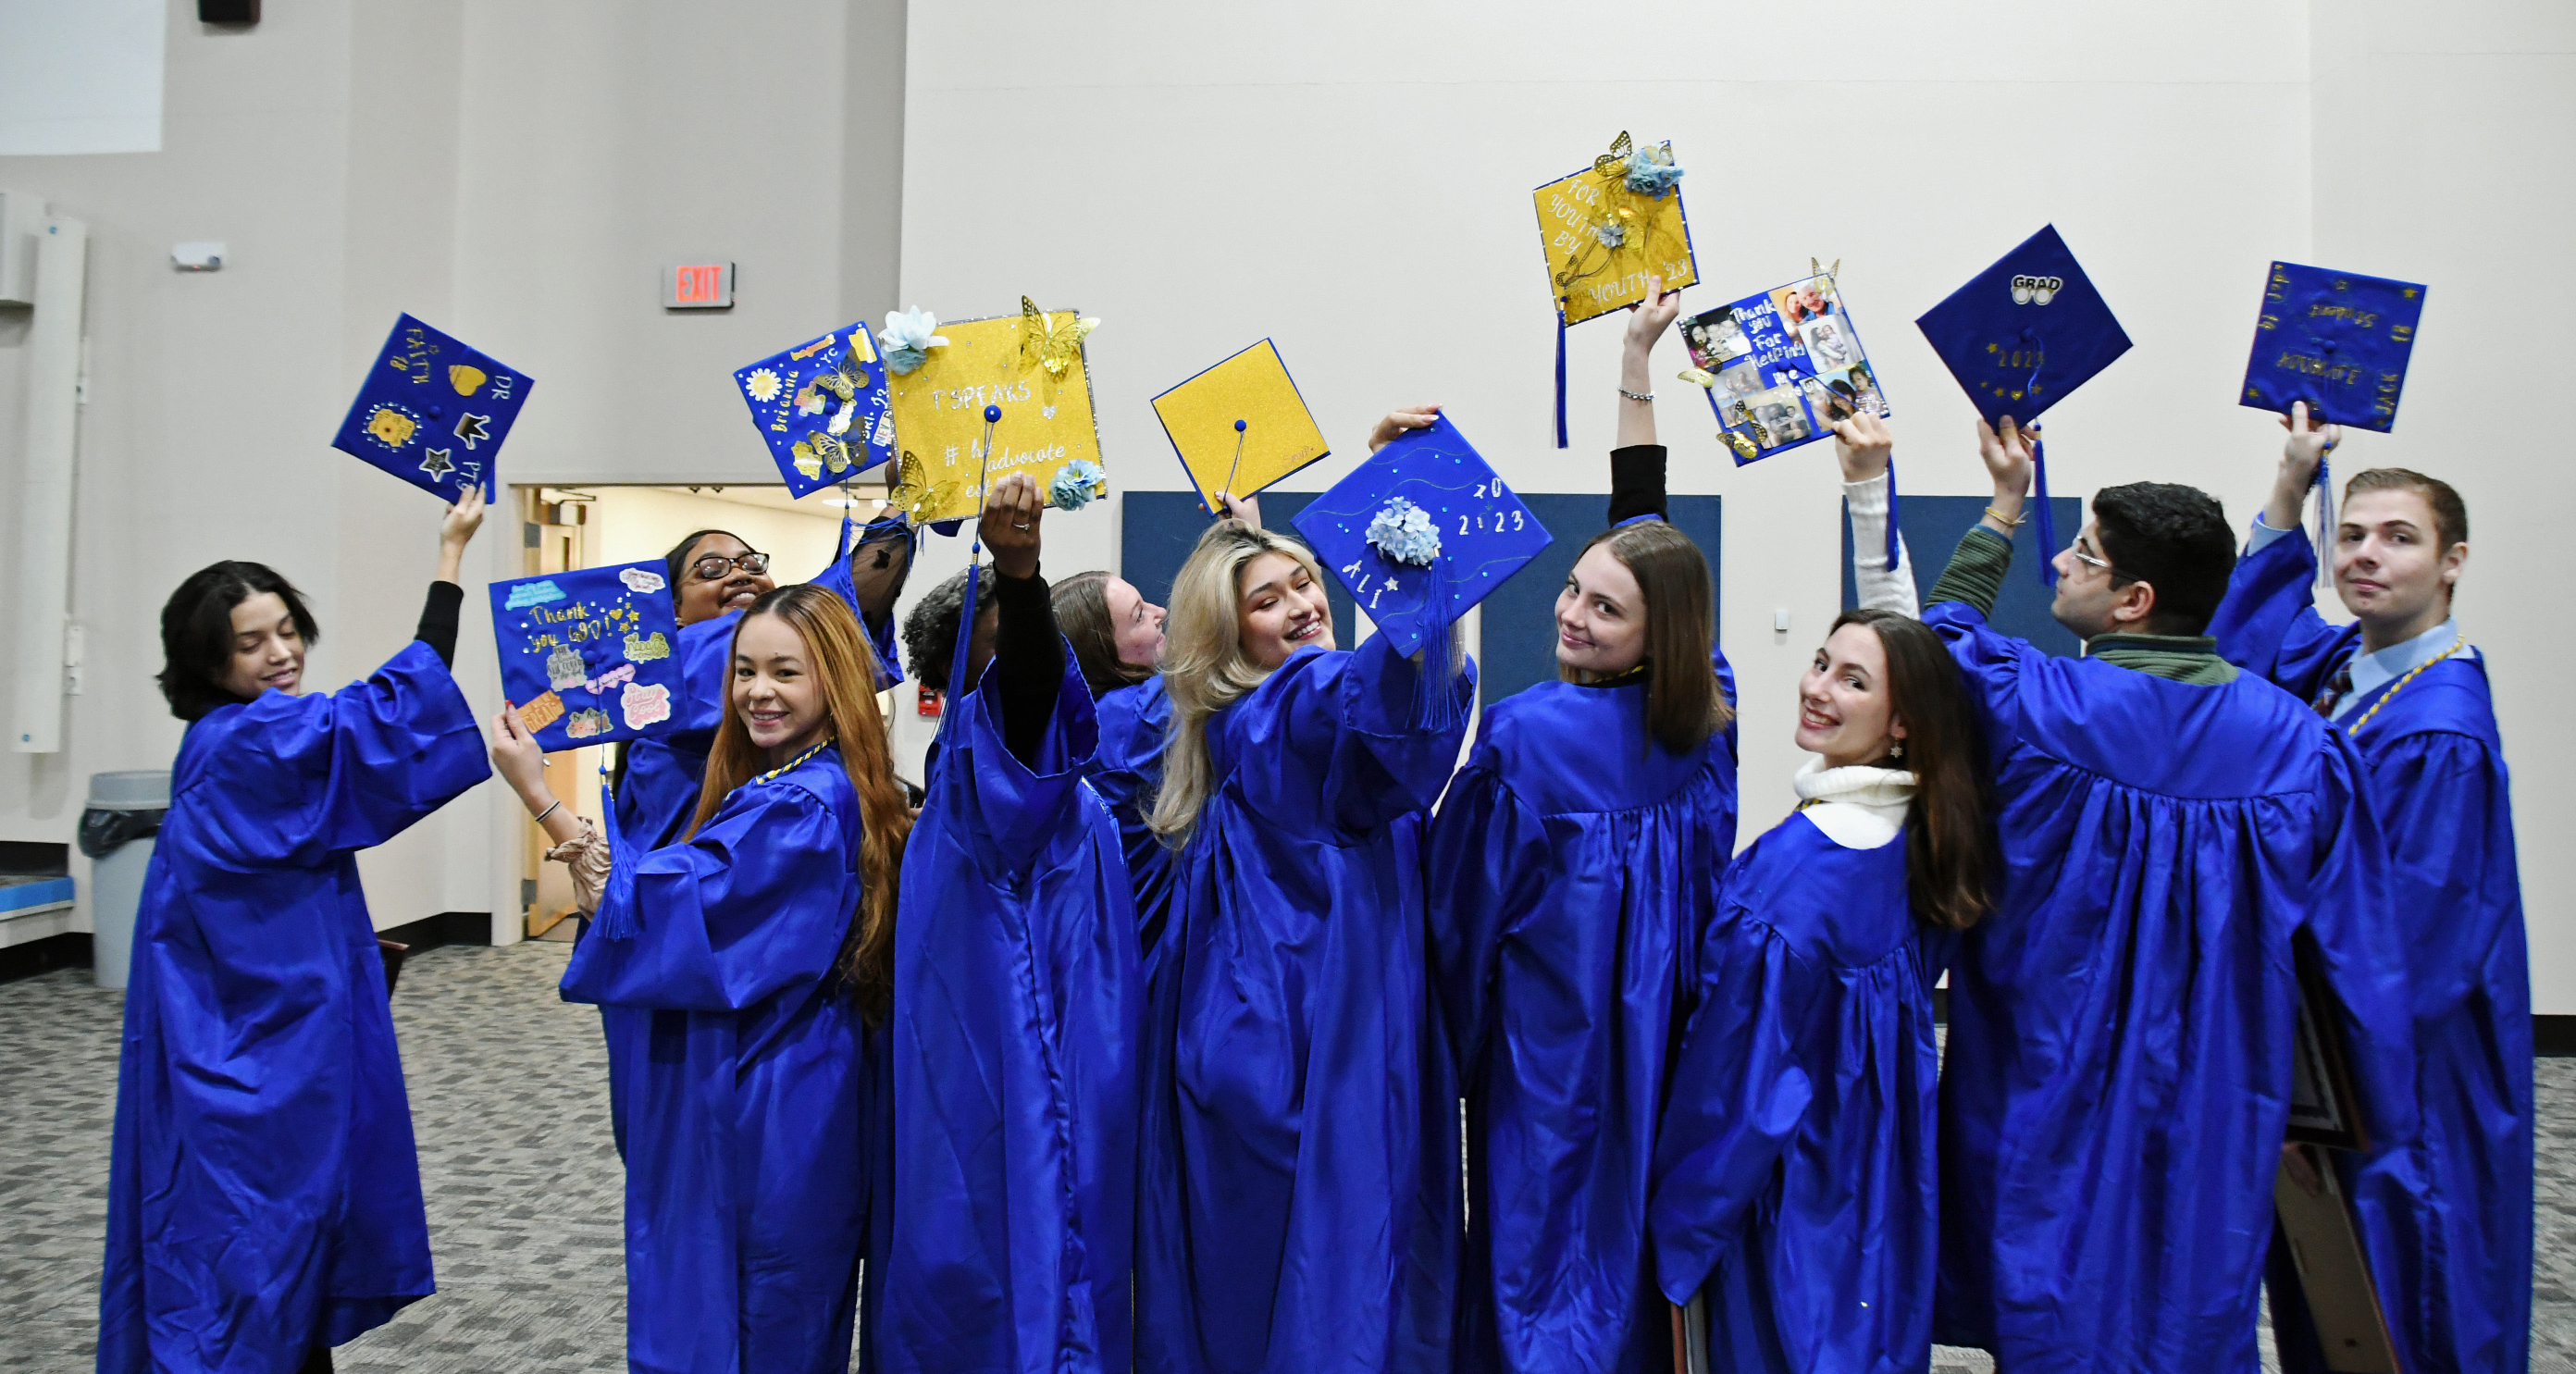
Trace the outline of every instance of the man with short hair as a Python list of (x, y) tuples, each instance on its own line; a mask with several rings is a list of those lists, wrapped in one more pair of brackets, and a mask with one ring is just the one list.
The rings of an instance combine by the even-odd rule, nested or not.
[[(2223, 655), (2307, 701), (2353, 744), (2373, 774), (2372, 802), (2388, 852), (2391, 904), (2404, 936), (2424, 1140), (2412, 1167), (2427, 1189), (2411, 1218), (2409, 1198), (2380, 1162), (2365, 1166), (2351, 1182), (2389, 1323), (2409, 1371), (2522, 1371), (2528, 1368), (2533, 1272), (2534, 1072), (2527, 957), (2507, 775), (2483, 657), (2459, 631), (2451, 600), (2468, 555), (2466, 507), (2448, 484), (2405, 469), (2370, 469), (2352, 477), (2332, 543), (2335, 587), (2356, 622), (2332, 627), (2314, 609), (2317, 554), (2300, 532), (2299, 509), (2341, 427), (2319, 423), (2295, 404), (2273, 491), (2212, 627)], [(2284, 1300), (2286, 1265), (2275, 1263), (2275, 1324), (2286, 1368), (2322, 1367), (2302, 1304)]]
[(2298, 950), (2312, 954), (2336, 993), (2373, 1125), (2401, 1139), (2412, 1135), (2411, 1065), (2399, 942), (2384, 905), (2383, 851), (2354, 750), (2291, 696), (2221, 659), (2204, 629), (2224, 594), (2235, 550), (2219, 503), (2192, 488), (2144, 482), (2101, 491), (2081, 535), (2056, 558), (2055, 618), (2088, 642), (2086, 658), (2056, 659), (1986, 623), (2010, 563), (2035, 441), (2004, 419), (2002, 433), (1979, 426), (1994, 502), (1933, 589), (1925, 621), (1946, 639), (1981, 710), (2004, 864), (1995, 914), (1963, 936), (1952, 969), (1941, 1107), (1942, 1253), (1934, 1339), (1989, 1349), (2008, 1370), (2255, 1371), (2259, 1289), (2291, 1092)]

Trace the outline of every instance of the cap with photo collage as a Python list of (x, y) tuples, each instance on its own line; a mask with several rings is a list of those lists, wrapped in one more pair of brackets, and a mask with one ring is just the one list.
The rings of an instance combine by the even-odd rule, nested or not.
[(496, 454), (533, 386), (532, 379), (407, 314), (401, 315), (371, 368), (331, 445), (451, 503), (471, 487), (483, 487), (487, 500), (497, 497)]
[[(1916, 320), (1919, 328), (1990, 426), (2010, 417), (2025, 427), (2131, 348), (2131, 341), (2052, 224), (2041, 229)], [(2034, 443), (2037, 534), (2041, 547), (2053, 554), (2057, 547), (2043, 455)], [(2055, 585), (2053, 558), (2040, 561), (2039, 574), (2044, 584)]]
[(1552, 536), (1444, 415), (1425, 428), (1407, 431), (1302, 509), (1292, 522), (1361, 609), (1401, 655), (1423, 652), (1426, 698), (1435, 707), (1448, 697), (1435, 687), (1449, 676), (1447, 628), (1552, 543)]
[(1330, 453), (1329, 447), (1271, 340), (1265, 338), (1156, 396), (1151, 403), (1206, 511), (1214, 513), (1218, 492), (1250, 497)]

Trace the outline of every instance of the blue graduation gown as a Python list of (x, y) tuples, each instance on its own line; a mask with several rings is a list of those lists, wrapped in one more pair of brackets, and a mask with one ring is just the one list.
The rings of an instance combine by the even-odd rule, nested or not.
[(905, 853), (892, 1020), (895, 1178), (882, 1333), (873, 1344), (884, 1369), (1072, 1374), (1130, 1369), (1137, 1098), (1136, 1051), (1144, 998), (1134, 915), (1115, 819), (1081, 779), (1096, 742), (1091, 699), (1068, 648), (1054, 713), (1032, 769), (1008, 752), (998, 716), (998, 664), (962, 703), (931, 766), (928, 796)]
[(2185, 685), (2093, 659), (2058, 659), (1992, 630), (1971, 606), (1949, 601), (1923, 617), (1948, 643), (1978, 706), (1994, 782), (2005, 875), (1999, 910), (1966, 934), (1951, 966), (1949, 1035), (1941, 1104), (1942, 1256), (1935, 1340), (1990, 1349), (2007, 1369), (2255, 1371), (2258, 1282), (2272, 1227), (2272, 1191), (2286, 1124), (2297, 991), (2292, 941), (2310, 944), (2339, 1000), (2369, 1120), (2392, 1140), (2413, 1136), (2412, 1061), (2399, 937), (2386, 905), (2383, 844), (2364, 795), (2364, 767), (2349, 745), (2288, 693), (2249, 675), (2223, 685)]
[(1916, 920), (1908, 903), (1905, 835), (1873, 849), (1845, 849), (1795, 812), (1736, 859), (1723, 878), (1719, 914), (1699, 954), (1698, 1007), (1676, 1059), (1671, 1099), (1656, 1148), (1650, 1226), (1661, 1293), (1678, 1305), (1707, 1287), (1711, 1368), (1734, 1371), (1919, 1371), (1928, 1367), (1937, 1244), (1934, 1144), (1937, 1058), (1931, 991), (1950, 937)]
[(188, 727), (175, 764), (172, 801), (148, 869), (135, 932), (114, 1118), (98, 1367), (105, 1374), (152, 1369), (295, 1370), (317, 1343), (343, 1344), (434, 1289), (409, 1106), (375, 937), (353, 853), (383, 843), (489, 775), (480, 729), (447, 667), (427, 644), (412, 642), (367, 680), (329, 695), (268, 694), (213, 711)]
[(1647, 733), (1645, 683), (1602, 688), (1544, 681), (1488, 709), (1477, 745), (1432, 826), (1425, 876), (1438, 989), (1468, 1101), (1469, 1217), (1455, 1364), (1461, 1370), (1618, 1370), (1662, 1374), (1671, 1359), (1667, 1316), (1648, 1273), (1644, 1239), (1649, 1166), (1673, 1048), (1689, 1012), (1699, 942), (1716, 910), (1716, 882), (1734, 850), (1737, 781), (1731, 736), (1719, 733), (1690, 755), (1672, 754)]
[(1378, 636), (1354, 651), (1303, 650), (1208, 724), (1215, 785), (1177, 862), (1170, 920), (1151, 975), (1138, 1243), (1139, 1368), (1156, 1373), (1446, 1370), (1459, 1217), (1456, 1089), (1429, 997), (1419, 860), (1421, 819), (1452, 771), (1462, 741), (1472, 672), (1457, 679), (1457, 724), (1441, 729), (1410, 724), (1416, 672)]
[(655, 1010), (647, 1054), (629, 1081), (626, 1202), (629, 1363), (638, 1372), (809, 1374), (846, 1369), (872, 1172), (866, 1156), (882, 1079), (858, 1010), (833, 971), (860, 902), (858, 801), (835, 747), (825, 747), (798, 765), (740, 786), (692, 840), (646, 853), (617, 873), (561, 984), (565, 1000)]
[[(2392, 698), (2384, 684), (2333, 728), (2344, 731), (2382, 700), (2387, 703), (2352, 740), (2373, 774), (2372, 799), (2388, 854), (2391, 903), (2404, 932), (2422, 1121), (2422, 1151), (2414, 1163), (2429, 1214), (2416, 1225), (2365, 1227), (2386, 1313), (2410, 1371), (2518, 1371), (2528, 1367), (2533, 1273), (2534, 1083), (2528, 964), (2507, 774), (2483, 659), (2464, 652), (2428, 668)], [(2359, 648), (2359, 625), (2329, 626), (2313, 609), (2315, 559), (2305, 537), (2282, 538), (2240, 561), (2212, 630), (2228, 658), (2309, 701)], [(2407, 1207), (2401, 1180), (2375, 1160), (2353, 1185), (2361, 1206), (2384, 1214)]]
[(1139, 922), (1140, 939), (1150, 958), (1167, 920), (1174, 868), (1173, 855), (1146, 823), (1160, 786), (1164, 743), (1168, 732), (1171, 707), (1163, 680), (1159, 675), (1143, 683), (1102, 694), (1097, 703), (1098, 744), (1084, 775), (1115, 817)]

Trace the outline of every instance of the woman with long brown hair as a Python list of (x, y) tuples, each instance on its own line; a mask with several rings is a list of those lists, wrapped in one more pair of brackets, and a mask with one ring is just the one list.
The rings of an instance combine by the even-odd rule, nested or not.
[[(566, 1000), (651, 1010), (650, 1054), (627, 1086), (626, 1194), (630, 1362), (638, 1369), (842, 1371), (850, 1348), (859, 1264), (884, 1132), (883, 1023), (889, 1010), (900, 864), (911, 823), (876, 703), (874, 656), (849, 606), (818, 585), (764, 592), (744, 612), (732, 635), (730, 690), (694, 815), (678, 841), (614, 866), (593, 927), (577, 947), (561, 989)], [(544, 790), (542, 755), (510, 709), (495, 721), (494, 762), (559, 844), (580, 834)]]
[[(1705, 1291), (1709, 1367), (1735, 1370), (1922, 1369), (1929, 1360), (1937, 1242), (1934, 1152), (1937, 1060), (1931, 992), (1954, 938), (1989, 912), (1998, 862), (1976, 706), (1940, 637), (1912, 617), (1913, 591), (1881, 584), (1882, 604), (1843, 612), (1801, 682), (1796, 745), (1816, 756), (1794, 779), (1800, 807), (1738, 855), (1719, 881), (1719, 911), (1699, 950), (1695, 1010), (1678, 1053), (1655, 1152), (1648, 1222), (1655, 1279), (1671, 1303), (1686, 1306)], [(1855, 559), (1883, 570), (1884, 487), (1874, 508), (1864, 500), (1892, 442), (1877, 417), (1857, 416), (1835, 425), (1852, 503)]]
[[(1151, 825), (1176, 851), (1171, 911), (1149, 973), (1137, 1263), (1140, 1368), (1446, 1370), (1458, 1200), (1455, 1098), (1430, 1003), (1416, 853), (1422, 821), (1452, 770), (1462, 740), (1472, 673), (1430, 682), (1381, 635), (1348, 652), (1337, 647), (1322, 571), (1307, 548), (1244, 519), (1224, 519), (1204, 535), (1174, 583), (1163, 665), (1173, 716)], [(1435, 418), (1427, 409), (1388, 416), (1372, 434), (1372, 449)]]
[(1690, 1010), (1698, 946), (1714, 915), (1717, 877), (1733, 853), (1737, 807), (1735, 749), (1724, 662), (1715, 649), (1714, 584), (1702, 550), (1663, 518), (1665, 451), (1656, 441), (1647, 356), (1678, 313), (1678, 296), (1653, 283), (1627, 326), (1608, 527), (1582, 548), (1557, 598), (1553, 627), (1560, 677), (1488, 707), (1479, 739), (1435, 821), (1425, 867), (1437, 980), (1468, 1107), (1469, 1228), (1460, 1288), (1459, 1367), (1501, 1371), (1593, 1370), (1645, 1374), (1668, 1366), (1667, 1320), (1646, 1265), (1646, 1186), (1673, 1045)]
[(1107, 571), (1087, 571), (1052, 585), (1053, 610), (1095, 701), (1100, 738), (1085, 777), (1116, 817), (1138, 917), (1140, 946), (1151, 950), (1165, 925), (1172, 878), (1172, 853), (1152, 830), (1149, 817), (1160, 785), (1162, 748), (1169, 732), (1170, 700), (1158, 671), (1165, 640), (1166, 609), (1147, 601), (1135, 586)]

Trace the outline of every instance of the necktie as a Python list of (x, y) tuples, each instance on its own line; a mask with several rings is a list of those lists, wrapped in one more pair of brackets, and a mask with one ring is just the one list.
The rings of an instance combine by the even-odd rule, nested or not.
[(2331, 719), (2338, 703), (2352, 691), (2351, 659), (2347, 659), (2330, 678), (2315, 704), (2315, 709), (2319, 715)]

